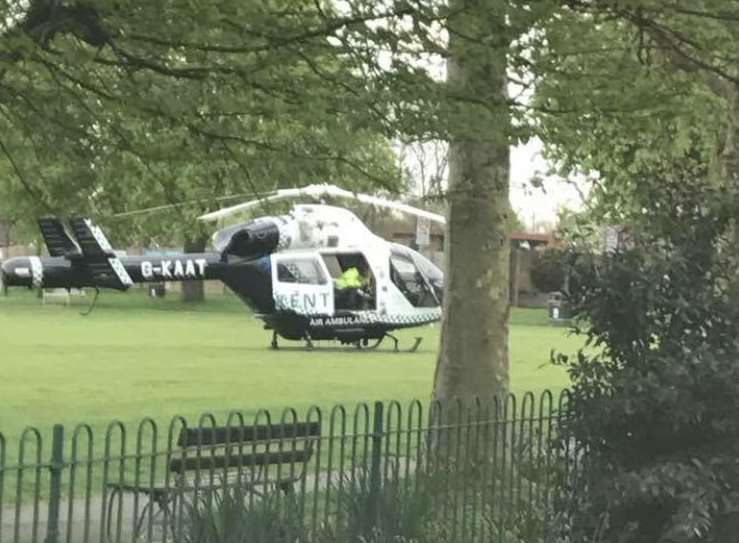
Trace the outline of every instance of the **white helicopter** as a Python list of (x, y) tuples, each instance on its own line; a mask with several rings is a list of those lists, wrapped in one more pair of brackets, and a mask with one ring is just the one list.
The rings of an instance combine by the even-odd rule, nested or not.
[[(213, 237), (214, 253), (135, 257), (116, 257), (100, 230), (85, 219), (71, 219), (73, 239), (59, 218), (46, 218), (38, 220), (51, 257), (40, 259), (35, 257), (8, 260), (2, 267), (5, 285), (12, 286), (63, 288), (101, 287), (125, 290), (134, 283), (166, 281), (220, 279), (252, 308), (273, 334), (271, 347), (278, 349), (278, 337), (305, 342), (306, 348), (313, 348), (314, 340), (334, 340), (361, 348), (377, 348), (386, 337), (394, 341), (394, 351), (399, 351), (398, 340), (390, 333), (394, 330), (430, 324), (440, 319), (444, 276), (437, 266), (413, 249), (387, 241), (371, 232), (356, 215), (347, 209), (321, 204), (295, 204), (287, 215), (263, 217), (218, 230)], [(375, 206), (405, 213), (443, 224), (443, 216), (379, 197), (355, 193), (328, 184), (319, 184), (296, 189), (277, 190), (258, 199), (235, 205), (201, 216), (202, 221), (218, 221), (270, 202), (298, 198), (347, 198)], [(342, 278), (352, 267), (361, 280), (362, 287), (342, 288)], [(421, 339), (417, 337), (411, 351), (419, 347)]]

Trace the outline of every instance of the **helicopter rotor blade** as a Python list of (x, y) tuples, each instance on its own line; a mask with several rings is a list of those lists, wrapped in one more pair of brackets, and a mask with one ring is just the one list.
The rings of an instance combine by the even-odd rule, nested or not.
[(445, 224), (446, 220), (444, 216), (436, 213), (431, 212), (405, 204), (399, 202), (395, 202), (379, 197), (363, 194), (357, 194), (356, 198), (358, 201), (376, 206), (398, 211), (432, 221), (441, 224)]
[(212, 199), (204, 198), (171, 204), (167, 204), (145, 208), (121, 212), (111, 215), (116, 218), (123, 218), (169, 210), (200, 203), (212, 201), (221, 202), (225, 202), (251, 196), (254, 196), (254, 193), (243, 193), (239, 194), (218, 197)]
[(274, 193), (255, 200), (253, 200), (208, 213), (198, 217), (200, 220), (209, 222), (218, 220), (243, 211), (262, 205), (267, 202), (287, 199), (300, 196), (299, 189), (284, 189), (279, 190)]
[(268, 202), (307, 196), (318, 198), (324, 196), (330, 196), (351, 199), (364, 203), (409, 214), (442, 224), (446, 222), (444, 216), (417, 208), (410, 205), (392, 201), (384, 198), (349, 191), (333, 185), (325, 184), (314, 184), (302, 188), (286, 189), (277, 190), (272, 194), (263, 198), (242, 203), (200, 216), (199, 219), (205, 221), (215, 221)]
[(303, 196), (309, 196), (317, 198), (323, 196), (353, 197), (353, 193), (344, 190), (332, 185), (324, 184), (315, 184), (300, 188), (280, 189), (269, 195), (259, 199), (253, 200), (218, 210), (201, 216), (199, 220), (208, 221), (215, 221), (260, 205), (267, 202), (296, 198)]

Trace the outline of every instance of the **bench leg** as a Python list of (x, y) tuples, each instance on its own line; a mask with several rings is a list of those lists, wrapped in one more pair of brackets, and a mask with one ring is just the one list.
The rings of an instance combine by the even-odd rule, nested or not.
[(120, 500), (122, 500), (122, 491), (116, 487), (112, 491), (109, 496), (106, 511), (106, 541), (110, 543), (114, 542), (112, 531), (112, 524), (113, 510), (115, 502), (116, 496)]
[[(148, 501), (134, 522), (132, 537), (132, 541), (136, 541), (140, 539), (144, 530), (144, 524), (147, 518), (149, 511), (153, 509), (155, 505), (158, 506), (158, 511), (150, 516), (153, 523), (154, 518), (165, 513), (165, 519), (168, 514), (172, 523), (172, 532), (174, 536), (174, 520), (169, 506), (172, 501), (172, 497), (167, 493), (158, 498), (151, 494), (147, 493)], [(109, 543), (114, 543), (119, 539), (113, 533), (113, 512), (115, 505), (117, 499), (122, 507), (122, 502), (124, 491), (117, 488), (111, 492), (107, 506), (106, 529), (106, 541)], [(168, 526), (163, 526), (165, 540)], [(152, 540), (157, 540), (158, 538), (152, 535)]]
[[(136, 522), (133, 535), (133, 539), (137, 540), (141, 534), (143, 525), (148, 511), (153, 508), (153, 503), (151, 499), (150, 499), (141, 512)], [(154, 516), (156, 515), (152, 515), (151, 520), (153, 523)]]
[(277, 486), (283, 493), (286, 496), (292, 495), (294, 492), (294, 481), (282, 481), (277, 483)]

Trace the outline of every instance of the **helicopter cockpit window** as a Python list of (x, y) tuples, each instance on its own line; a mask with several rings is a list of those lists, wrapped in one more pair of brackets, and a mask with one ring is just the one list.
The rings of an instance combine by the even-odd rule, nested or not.
[(432, 291), (423, 275), (410, 255), (404, 254), (397, 250), (391, 250), (390, 265), (390, 277), (392, 281), (411, 304), (415, 307), (435, 307), (439, 305), (439, 301)]
[(437, 299), (440, 303), (443, 298), (444, 275), (442, 271), (432, 262), (420, 253), (413, 251), (412, 255), (417, 267), (427, 280), (429, 284), (433, 289)]
[(327, 283), (327, 278), (316, 260), (305, 258), (296, 258), (294, 259), (283, 259), (277, 265), (277, 277), (279, 282), (305, 284), (322, 285)]

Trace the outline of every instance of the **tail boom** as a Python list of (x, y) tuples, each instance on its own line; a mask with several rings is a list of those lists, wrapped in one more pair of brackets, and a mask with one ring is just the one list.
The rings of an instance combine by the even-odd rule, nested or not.
[[(6, 261), (2, 267), (5, 285), (9, 287), (50, 288), (118, 288), (117, 281), (109, 281), (94, 267), (87, 264), (61, 257), (18, 257)], [(221, 259), (217, 253), (171, 255), (116, 257), (113, 263), (107, 262), (118, 276), (120, 282), (122, 277), (126, 279), (128, 286), (138, 283), (220, 279)]]

